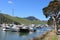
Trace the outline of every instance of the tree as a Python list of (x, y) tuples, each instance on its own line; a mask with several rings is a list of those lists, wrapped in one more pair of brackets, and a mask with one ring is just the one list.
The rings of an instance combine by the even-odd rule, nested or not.
[(47, 22), (48, 25), (53, 25), (53, 21), (52, 20), (54, 19), (50, 18), (49, 19)]
[(58, 0), (54, 0), (52, 1), (51, 1), (47, 7), (43, 8), (43, 13), (46, 17), (47, 19), (48, 17), (52, 18), (54, 23), (53, 22), (55, 29), (56, 32), (57, 22), (57, 20), (59, 15), (60, 9), (60, 1)]

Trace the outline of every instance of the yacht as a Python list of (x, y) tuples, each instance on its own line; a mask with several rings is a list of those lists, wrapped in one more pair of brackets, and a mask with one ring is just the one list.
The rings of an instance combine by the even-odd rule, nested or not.
[(7, 25), (9, 24), (2, 24), (2, 30), (5, 31), (9, 31), (10, 30), (10, 26)]

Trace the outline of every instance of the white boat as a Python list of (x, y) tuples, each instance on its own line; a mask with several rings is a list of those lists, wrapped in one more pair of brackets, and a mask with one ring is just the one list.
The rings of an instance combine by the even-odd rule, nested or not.
[(7, 29), (3, 28), (3, 32), (4, 31)]
[(29, 27), (30, 32), (35, 32), (36, 31), (35, 27)]
[(8, 28), (3, 28), (3, 31), (10, 31), (10, 29)]
[(18, 32), (20, 28), (19, 27), (18, 25), (13, 25), (13, 28), (12, 26), (11, 31)]
[(10, 26), (7, 25), (9, 24), (2, 24), (2, 30), (5, 31), (9, 31), (10, 30)]

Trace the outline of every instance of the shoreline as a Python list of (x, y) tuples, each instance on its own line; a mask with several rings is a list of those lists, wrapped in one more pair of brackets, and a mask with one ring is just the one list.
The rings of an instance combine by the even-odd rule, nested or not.
[(28, 40), (43, 40), (46, 36), (48, 34), (53, 31), (51, 30), (49, 31), (48, 31), (44, 33), (43, 34), (38, 36), (31, 39)]

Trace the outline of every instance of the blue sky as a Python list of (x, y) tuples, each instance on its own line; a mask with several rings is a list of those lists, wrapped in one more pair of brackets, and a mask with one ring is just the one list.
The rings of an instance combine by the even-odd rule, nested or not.
[(43, 14), (42, 9), (48, 5), (51, 0), (0, 0), (0, 9), (2, 13), (8, 14), (13, 16), (12, 11), (13, 8), (14, 10), (14, 16), (23, 17), (33, 16), (41, 20), (47, 20), (49, 18), (46, 19), (44, 15)]

